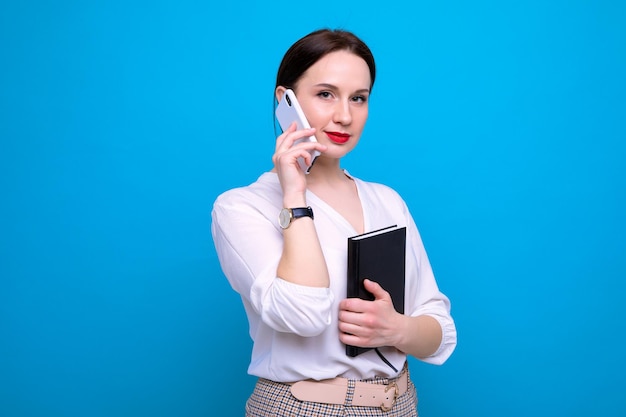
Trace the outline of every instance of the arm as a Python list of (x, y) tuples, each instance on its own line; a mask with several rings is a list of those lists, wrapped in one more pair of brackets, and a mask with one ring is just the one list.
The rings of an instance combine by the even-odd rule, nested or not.
[[(285, 280), (296, 284), (314, 287), (329, 287), (329, 276), (322, 250), (314, 225), (314, 220), (309, 217), (303, 217), (293, 221), (289, 227), (283, 230), (283, 249), (277, 269), (277, 276)], [(307, 206), (303, 199), (284, 199), (284, 207), (290, 208)]]
[[(212, 235), (222, 269), (234, 290), (238, 292), (244, 301), (252, 328), (259, 321), (277, 331), (296, 334), (304, 337), (317, 335), (327, 328), (330, 323), (333, 298), (327, 284), (328, 274), (313, 222), (308, 218), (297, 219), (284, 232), (278, 225), (277, 218), (281, 203), (299, 207), (303, 203), (292, 198), (285, 199), (283, 189), (267, 179), (247, 187), (231, 190), (219, 196), (214, 205), (212, 216)], [(299, 194), (291, 191), (290, 196)], [(316, 255), (309, 258), (311, 251)], [(313, 245), (313, 251), (308, 248)]]
[(241, 295), (252, 328), (260, 322), (279, 332), (291, 333), (306, 337), (321, 333), (330, 324), (331, 310), (333, 298), (328, 288), (304, 286), (288, 282), (276, 276), (277, 268), (283, 245), (282, 235), (275, 216), (277, 209), (275, 202), (268, 201), (266, 197), (278, 191), (266, 188), (252, 192), (245, 190), (232, 190), (219, 197), (215, 202), (212, 214), (212, 235), (219, 261), (224, 274), (235, 291)]
[(408, 316), (397, 313), (394, 308), (390, 295), (378, 284), (369, 280), (365, 280), (364, 284), (367, 290), (374, 295), (375, 301), (369, 301), (353, 298), (342, 300), (340, 307), (339, 319), (340, 339), (343, 343), (362, 347), (392, 346), (405, 353), (418, 358), (424, 359), (434, 354), (441, 347), (442, 337), (442, 329), (438, 321), (430, 315)]
[(456, 345), (456, 328), (450, 313), (450, 303), (447, 297), (439, 291), (418, 230), (403, 201), (398, 199), (398, 205), (406, 222), (407, 230), (406, 284), (405, 297), (405, 315), (397, 313), (393, 307), (389, 294), (376, 283), (365, 281), (366, 289), (375, 296), (374, 302), (357, 299), (345, 299), (340, 302), (339, 320), (340, 340), (346, 344), (365, 347), (392, 346), (403, 352), (432, 364), (443, 364), (452, 353)]
[[(329, 274), (314, 224), (314, 220), (308, 217), (303, 217), (292, 222), (290, 226), (283, 231), (283, 249), (277, 269), (277, 275), (285, 280), (296, 284), (314, 287), (329, 287)], [(321, 151), (325, 150), (325, 146), (318, 143), (308, 142), (293, 146), (294, 141), (313, 133), (314, 129), (296, 131), (295, 123), (277, 138), (276, 152), (272, 158), (278, 175), (283, 193), (283, 208), (306, 207), (306, 179), (297, 162), (297, 157), (303, 157), (308, 160), (312, 157), (306, 149), (315, 148)]]

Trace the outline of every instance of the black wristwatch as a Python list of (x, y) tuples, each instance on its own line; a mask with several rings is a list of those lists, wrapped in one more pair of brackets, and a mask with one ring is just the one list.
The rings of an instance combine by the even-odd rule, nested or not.
[(287, 208), (283, 208), (280, 212), (278, 221), (281, 228), (286, 229), (289, 227), (292, 221), (298, 218), (305, 217), (310, 217), (312, 220), (314, 217), (312, 208), (310, 207)]

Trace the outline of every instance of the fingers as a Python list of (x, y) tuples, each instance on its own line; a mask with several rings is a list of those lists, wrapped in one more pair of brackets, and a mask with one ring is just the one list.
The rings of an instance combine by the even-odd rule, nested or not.
[[(305, 141), (301, 140), (312, 135), (316, 132), (314, 128), (308, 129), (296, 130), (296, 124), (295, 122), (290, 125), (288, 129), (277, 138), (275, 152), (272, 158), (275, 165), (278, 165), (279, 160), (285, 157), (289, 160), (294, 160), (300, 157), (307, 158), (307, 150), (313, 149), (316, 142)], [(310, 157), (308, 157), (309, 161), (310, 163)], [(301, 141), (297, 144), (295, 143)]]
[(272, 161), (278, 173), (282, 188), (284, 194), (289, 193), (302, 193), (306, 185), (303, 169), (298, 161), (301, 157), (304, 161), (304, 165), (308, 167), (312, 164), (312, 160), (311, 151), (316, 150), (323, 153), (326, 149), (326, 146), (315, 141), (303, 140), (314, 135), (316, 130), (315, 128), (297, 130), (297, 126), (294, 121), (276, 140), (276, 150), (272, 157)]
[(369, 335), (371, 331), (379, 326), (378, 320), (379, 314), (376, 307), (373, 302), (352, 298), (354, 299), (344, 299), (340, 304), (340, 309), (338, 315), (338, 324), (340, 332), (359, 336), (361, 337)]
[(394, 308), (389, 294), (376, 282), (369, 280), (364, 280), (365, 289), (374, 295), (375, 301), (364, 300), (357, 298), (348, 298), (341, 301), (339, 306), (338, 325), (341, 341), (347, 344), (366, 347), (388, 345), (393, 338), (397, 324), (397, 313)]
[(348, 345), (364, 347), (377, 347), (378, 345), (374, 339), (373, 335), (369, 333), (365, 334), (361, 334), (355, 333), (361, 331), (360, 327), (353, 330), (340, 332), (339, 336), (339, 340), (343, 343)]
[(371, 315), (351, 312), (341, 311), (338, 325), (340, 341), (346, 344), (365, 347), (381, 345), (381, 329), (379, 324), (375, 318)]
[(277, 153), (286, 151), (290, 149), (294, 144), (297, 140), (314, 135), (315, 129), (313, 128), (297, 130), (297, 126), (295, 122), (293, 122), (288, 129), (278, 136), (276, 144), (276, 151)]
[(368, 279), (364, 279), (364, 285), (365, 289), (370, 292), (374, 296), (376, 300), (387, 300), (391, 301), (390, 294), (386, 291), (376, 282), (372, 281)]
[[(342, 310), (358, 312), (370, 312), (374, 307), (372, 301), (362, 300), (358, 298), (346, 298), (340, 302), (340, 309)], [(375, 299), (374, 301), (382, 301), (393, 304), (390, 294), (386, 291), (376, 282), (365, 278), (363, 282), (365, 289), (373, 295)]]

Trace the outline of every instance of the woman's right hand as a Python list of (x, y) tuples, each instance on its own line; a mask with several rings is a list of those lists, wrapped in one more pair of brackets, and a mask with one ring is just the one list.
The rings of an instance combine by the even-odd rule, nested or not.
[[(283, 240), (282, 254), (277, 267), (276, 276), (295, 284), (314, 287), (329, 287), (329, 276), (326, 263), (313, 220), (309, 217), (305, 217), (296, 221), (287, 228), (282, 230)], [(304, 158), (306, 163), (311, 163), (311, 156), (309, 150), (315, 149), (321, 152), (326, 151), (327, 147), (317, 142), (302, 141), (294, 146), (295, 141), (314, 134), (316, 129), (307, 129), (297, 130), (295, 121), (276, 139), (276, 149), (272, 159), (274, 163), (274, 168), (277, 173), (283, 193), (283, 207), (290, 208), (307, 206), (306, 196), (307, 182), (307, 177), (298, 163), (297, 158)], [(307, 251), (302, 251), (301, 247), (306, 247)]]
[(308, 166), (311, 162), (311, 155), (309, 151), (316, 149), (321, 152), (326, 151), (326, 146), (316, 142), (303, 141), (294, 146), (294, 142), (305, 137), (312, 136), (315, 132), (315, 128), (296, 130), (297, 123), (293, 122), (286, 131), (277, 138), (275, 152), (272, 159), (276, 171), (278, 175), (285, 199), (298, 199), (303, 198), (306, 191), (307, 182), (305, 174), (298, 163), (298, 158), (303, 158)]

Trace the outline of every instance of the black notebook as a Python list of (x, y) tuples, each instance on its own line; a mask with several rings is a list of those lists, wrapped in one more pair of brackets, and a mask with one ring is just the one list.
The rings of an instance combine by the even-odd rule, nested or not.
[[(364, 289), (363, 282), (366, 278), (376, 282), (390, 294), (395, 308), (399, 313), (404, 313), (406, 238), (406, 227), (399, 227), (396, 225), (348, 238), (347, 297), (374, 300), (373, 295)], [(371, 349), (346, 345), (346, 354), (352, 358)]]

